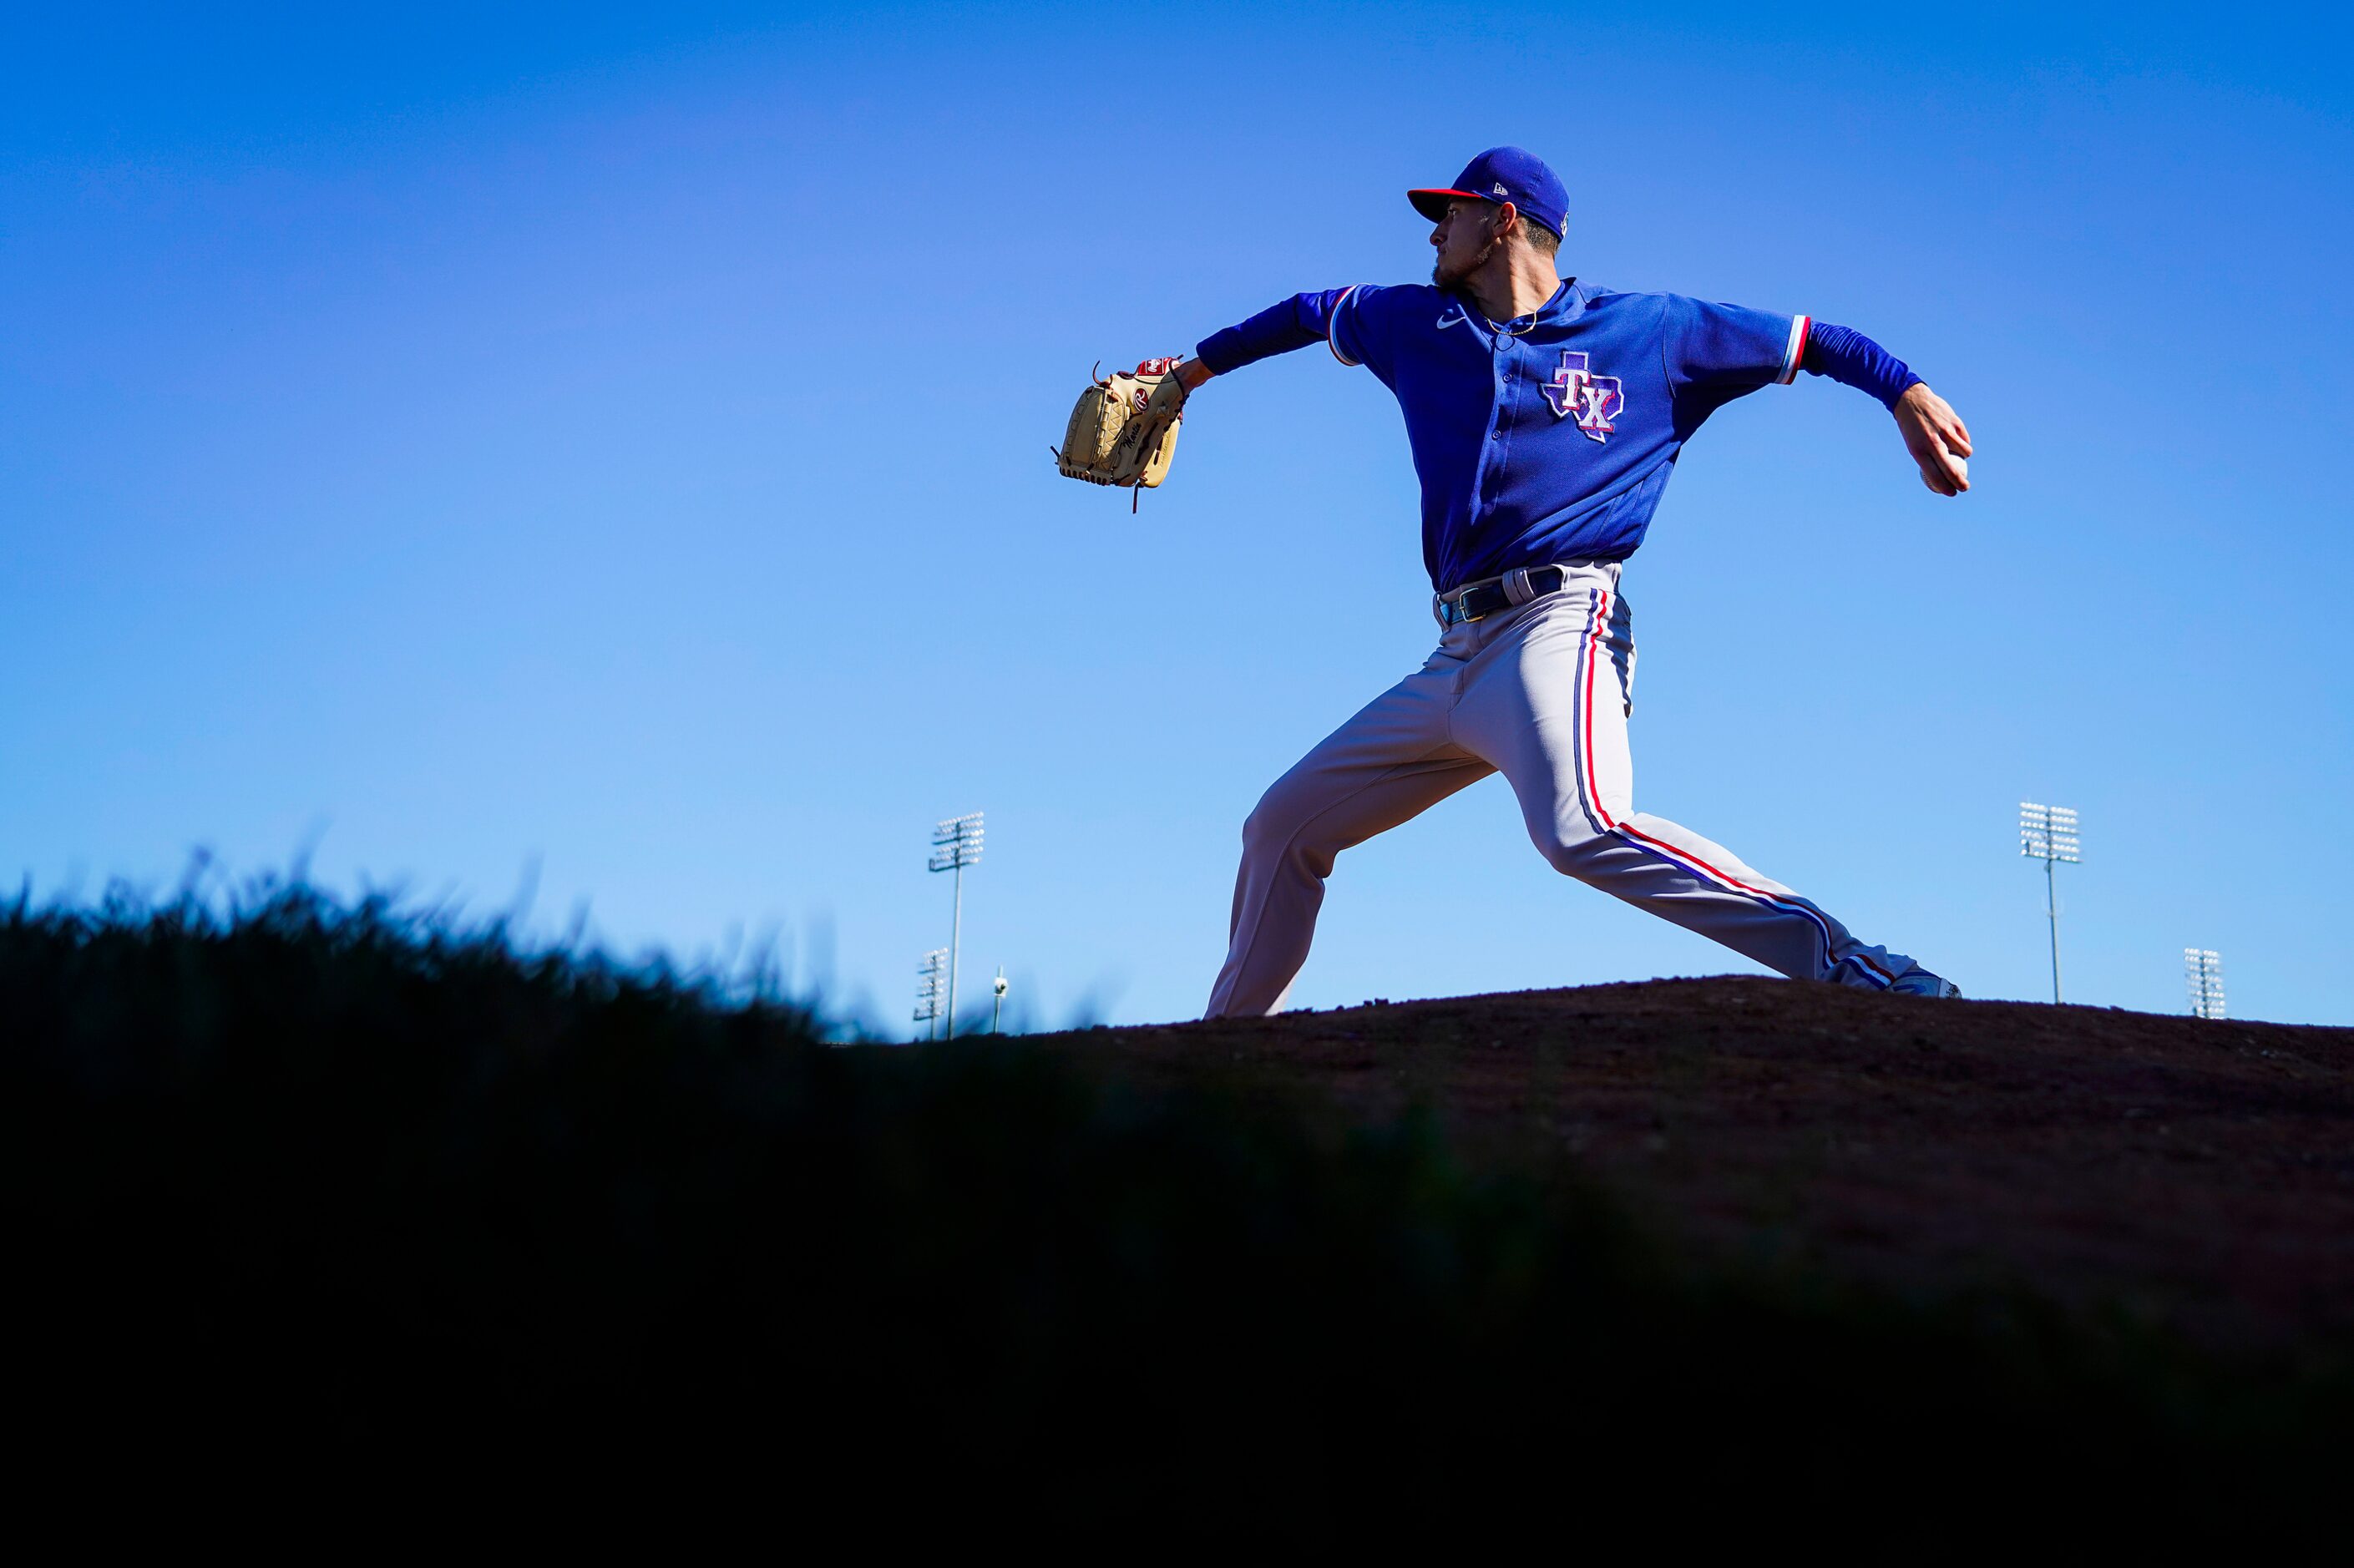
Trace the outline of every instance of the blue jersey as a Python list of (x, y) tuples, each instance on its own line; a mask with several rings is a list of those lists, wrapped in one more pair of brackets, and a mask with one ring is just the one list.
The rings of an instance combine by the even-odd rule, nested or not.
[(1658, 293), (1621, 293), (1569, 281), (1535, 314), (1496, 326), (1462, 297), (1428, 285), (1370, 286), (1300, 295), (1202, 343), (1196, 354), (1214, 373), (1322, 339), (1343, 364), (1366, 366), (1398, 397), (1421, 486), (1425, 564), (1439, 591), (1522, 567), (1575, 559), (1622, 560), (1638, 548), (1683, 443), (1718, 407), (1761, 387), (1791, 381), (1807, 356), (1809, 319)]

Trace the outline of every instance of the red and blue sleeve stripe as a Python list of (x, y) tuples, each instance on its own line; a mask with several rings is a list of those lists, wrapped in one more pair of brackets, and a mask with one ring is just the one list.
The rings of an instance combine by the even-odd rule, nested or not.
[(1850, 328), (1800, 317), (1794, 322), (1792, 344), (1795, 357), (1787, 362), (1781, 380), (1790, 381), (1798, 367), (1866, 391), (1893, 410), (1905, 391), (1924, 379), (1874, 341)]
[[(1275, 355), (1293, 351), (1320, 341), (1330, 343), (1332, 320), (1341, 302), (1356, 291), (1352, 288), (1298, 294), (1240, 323), (1212, 334), (1196, 345), (1195, 355), (1213, 373), (1223, 374)], [(1356, 363), (1342, 356), (1344, 363)]]

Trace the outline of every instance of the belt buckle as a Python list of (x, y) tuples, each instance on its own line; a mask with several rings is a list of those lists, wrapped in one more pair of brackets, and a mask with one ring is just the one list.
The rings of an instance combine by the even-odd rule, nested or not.
[(1469, 606), (1469, 599), (1473, 589), (1465, 589), (1448, 600), (1450, 614), (1450, 625), (1474, 623), (1485, 616), (1471, 614)]

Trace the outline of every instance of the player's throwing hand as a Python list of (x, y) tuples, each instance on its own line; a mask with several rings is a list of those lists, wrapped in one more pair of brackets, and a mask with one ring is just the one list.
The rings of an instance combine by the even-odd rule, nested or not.
[(1893, 411), (1909, 451), (1918, 465), (1924, 483), (1939, 495), (1953, 496), (1968, 490), (1967, 460), (1972, 450), (1969, 435), (1958, 414), (1925, 383), (1915, 383), (1905, 391)]

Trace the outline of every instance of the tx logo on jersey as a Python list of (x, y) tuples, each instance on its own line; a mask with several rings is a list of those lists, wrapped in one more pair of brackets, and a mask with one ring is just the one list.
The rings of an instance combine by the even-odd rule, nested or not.
[(1561, 366), (1543, 389), (1558, 417), (1575, 416), (1578, 428), (1591, 440), (1603, 443), (1615, 429), (1614, 418), (1624, 409), (1622, 383), (1619, 377), (1593, 375), (1589, 368), (1589, 355), (1583, 352), (1564, 350)]

